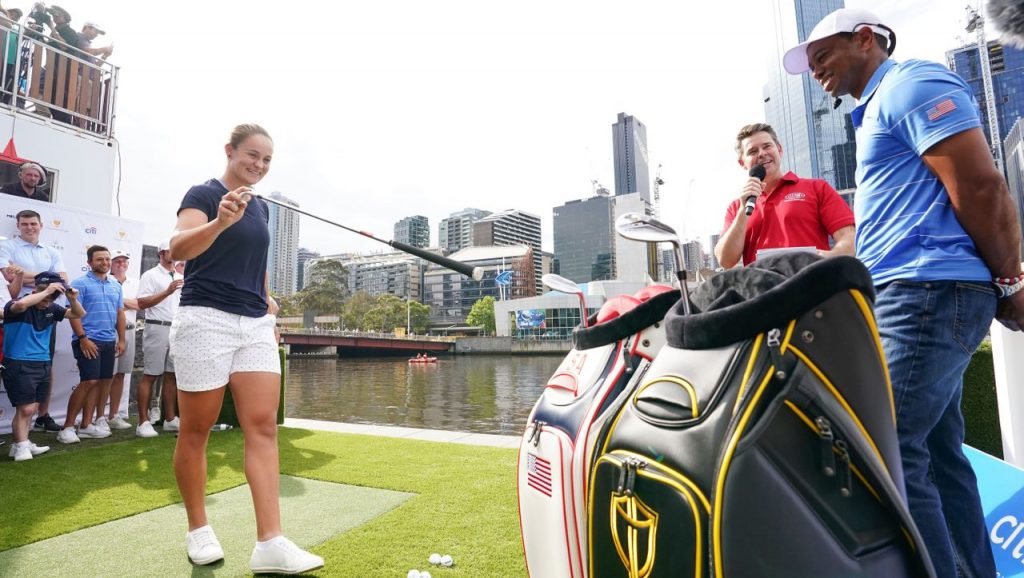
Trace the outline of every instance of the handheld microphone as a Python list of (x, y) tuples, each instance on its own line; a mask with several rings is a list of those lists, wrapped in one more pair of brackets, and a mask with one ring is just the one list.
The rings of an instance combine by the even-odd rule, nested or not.
[[(757, 164), (750, 169), (748, 173), (750, 177), (754, 177), (763, 182), (766, 175), (766, 168), (761, 164)], [(756, 205), (756, 197), (752, 195), (745, 200), (745, 212), (747, 216), (750, 216), (754, 210)]]
[(1019, 0), (987, 0), (987, 12), (996, 29), (1003, 33), (1001, 40), (1018, 48), (1024, 46), (1024, 3)]

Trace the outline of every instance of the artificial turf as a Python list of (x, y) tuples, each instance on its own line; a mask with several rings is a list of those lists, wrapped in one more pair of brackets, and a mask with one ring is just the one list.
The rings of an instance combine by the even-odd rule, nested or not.
[[(454, 576), (507, 578), (525, 575), (515, 499), (515, 450), (454, 444), (280, 428), (281, 473), (295, 477), (405, 492), (414, 495), (389, 512), (314, 546), (312, 550), (326, 559), (326, 566), (314, 575), (352, 577), (402, 577), (412, 568), (429, 570), (436, 577)], [(0, 471), (0, 552), (180, 502), (171, 467), (174, 437), (162, 436), (151, 439), (124, 438), (121, 442), (91, 445), (92, 439), (53, 455), (45, 454), (27, 462), (1, 461)], [(215, 493), (243, 484), (241, 431), (234, 430), (210, 436), (208, 492)], [(183, 521), (171, 527), (139, 529), (149, 534), (155, 543), (182, 542)], [(97, 555), (108, 557), (112, 571), (118, 568), (118, 549), (109, 544), (96, 544)], [(450, 568), (430, 566), (426, 558), (434, 552), (453, 556), (456, 564)], [(324, 512), (311, 512), (308, 524), (323, 523)], [(116, 575), (132, 575), (130, 568), (119, 568)]]

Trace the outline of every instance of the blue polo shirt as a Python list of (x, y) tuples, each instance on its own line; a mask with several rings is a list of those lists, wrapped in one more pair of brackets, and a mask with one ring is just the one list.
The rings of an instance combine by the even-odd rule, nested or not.
[(20, 313), (11, 312), (11, 308), (15, 301), (9, 301), (4, 307), (4, 338), (3, 349), (5, 358), (23, 361), (51, 361), (49, 345), (54, 326), (65, 318), (66, 308), (51, 303), (46, 309), (31, 307)]
[[(261, 317), (267, 314), (267, 303), (264, 288), (266, 277), (269, 242), (269, 212), (265, 201), (254, 198), (248, 205), (240, 220), (222, 232), (208, 249), (195, 258), (187, 261), (184, 274), (185, 280), (181, 293), (180, 306), (204, 306), (248, 317)], [(216, 218), (221, 198), (229, 191), (217, 178), (193, 187), (186, 193), (178, 212), (190, 208), (204, 212), (209, 222)]]
[[(116, 327), (118, 310), (123, 308), (123, 297), (121, 285), (114, 277), (108, 274), (104, 280), (99, 278), (90, 270), (84, 275), (72, 281), (70, 285), (80, 292), (78, 300), (87, 313), (81, 320), (86, 336), (93, 341), (104, 341), (113, 342), (117, 341), (117, 334)], [(73, 341), (77, 340), (78, 336), (73, 336)]]
[(921, 158), (928, 149), (952, 135), (981, 126), (973, 91), (960, 77), (939, 64), (917, 60), (900, 63), (887, 59), (874, 73), (852, 113), (856, 133), (857, 157), (855, 214), (857, 223), (856, 242), (857, 257), (866, 265), (877, 286), (897, 279), (921, 281), (940, 280), (991, 281), (991, 274), (979, 255), (973, 241), (958, 221), (943, 183), (933, 174)]
[[(47, 271), (57, 273), (66, 272), (66, 268), (59, 252), (52, 247), (27, 242), (19, 236), (0, 242), (0, 266), (6, 266), (8, 262), (12, 262), (28, 271), (35, 273)], [(33, 286), (28, 283), (23, 286), (19, 297), (27, 295), (33, 291)]]

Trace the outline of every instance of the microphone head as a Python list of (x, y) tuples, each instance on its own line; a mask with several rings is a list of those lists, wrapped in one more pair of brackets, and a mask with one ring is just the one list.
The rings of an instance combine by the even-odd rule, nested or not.
[(766, 171), (765, 167), (761, 164), (757, 164), (750, 169), (748, 173), (750, 177), (753, 177), (763, 181), (766, 176)]

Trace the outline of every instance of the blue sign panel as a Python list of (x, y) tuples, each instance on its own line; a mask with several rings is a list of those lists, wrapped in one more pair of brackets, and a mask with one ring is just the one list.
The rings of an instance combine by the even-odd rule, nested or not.
[(1024, 471), (1008, 463), (965, 445), (963, 449), (976, 473), (989, 540), (995, 559), (999, 578), (1007, 578), (1024, 576)]
[(518, 329), (544, 329), (546, 326), (546, 321), (545, 310), (520, 310), (516, 312), (516, 324)]
[(498, 285), (510, 285), (512, 281), (512, 277), (513, 271), (510, 270), (499, 273), (496, 277), (494, 282)]

